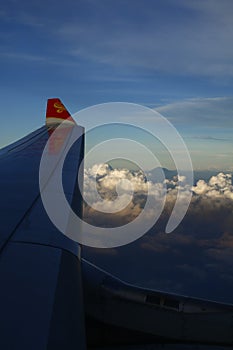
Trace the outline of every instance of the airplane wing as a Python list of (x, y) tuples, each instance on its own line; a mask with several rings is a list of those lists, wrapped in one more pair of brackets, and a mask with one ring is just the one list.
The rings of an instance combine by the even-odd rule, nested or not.
[[(80, 256), (79, 245), (65, 236), (53, 225), (44, 209), (39, 188), (39, 169), (42, 152), (53, 131), (65, 120), (70, 123), (69, 131), (62, 139), (58, 137), (49, 145), (48, 152), (57, 152), (69, 136), (70, 131), (75, 123), (66, 109), (59, 99), (49, 99), (47, 105), (46, 124), (26, 137), (0, 151), (0, 205), (1, 219), (0, 242), (0, 277), (1, 281), (0, 294), (0, 349), (22, 349), (26, 350), (57, 349), (85, 349), (85, 334), (82, 287), (80, 268)], [(82, 136), (72, 147), (63, 170), (64, 191), (71, 205), (80, 207), (80, 195), (77, 199), (77, 175), (83, 156), (84, 141)], [(76, 125), (82, 132), (83, 128)]]

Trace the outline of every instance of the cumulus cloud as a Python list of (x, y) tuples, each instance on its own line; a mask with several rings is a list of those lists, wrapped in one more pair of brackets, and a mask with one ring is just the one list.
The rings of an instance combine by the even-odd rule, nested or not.
[(232, 179), (232, 175), (230, 174), (225, 174), (221, 172), (215, 176), (212, 176), (208, 182), (206, 182), (202, 179), (197, 182), (196, 186), (193, 186), (193, 190), (194, 194), (204, 196), (202, 197), (214, 198), (229, 199), (233, 200), (233, 192)]
[[(119, 179), (127, 178), (135, 184), (134, 192), (130, 203), (121, 212), (111, 213), (101, 213), (101, 201), (96, 201), (99, 211), (85, 205), (84, 214), (88, 222), (105, 227), (110, 227), (125, 224), (139, 215), (143, 209), (148, 195), (148, 190), (150, 186), (154, 195), (161, 199), (162, 193), (161, 189), (166, 185), (166, 204), (161, 216), (155, 225), (140, 239), (129, 245), (113, 249), (101, 250), (88, 248), (84, 250), (84, 256), (94, 261), (102, 267), (129, 282), (152, 288), (225, 302), (233, 302), (232, 297), (233, 279), (232, 270), (233, 262), (232, 258), (233, 254), (233, 190), (231, 174), (221, 172), (211, 177), (207, 180), (199, 179), (192, 188), (193, 196), (187, 213), (182, 222), (172, 234), (164, 234), (165, 227), (177, 196), (178, 189), (183, 190), (185, 196), (185, 178), (176, 176), (165, 179), (164, 183), (148, 180), (142, 172), (132, 171), (125, 169), (113, 169), (107, 165), (98, 166), (85, 170), (86, 181), (85, 190), (87, 195), (95, 201), (92, 189), (97, 186), (101, 195), (109, 200), (109, 206), (118, 195), (116, 189), (117, 179), (113, 179), (114, 175)], [(124, 192), (118, 192), (120, 199), (128, 190), (119, 185)], [(149, 216), (154, 214), (148, 211)]]
[[(152, 183), (147, 182), (145, 175), (140, 171), (130, 171), (126, 169), (113, 169), (107, 164), (97, 164), (90, 168), (84, 170), (84, 198), (86, 202), (84, 209), (84, 218), (90, 223), (98, 225), (111, 226), (126, 224), (139, 215), (145, 204), (148, 188), (152, 188)], [(153, 189), (158, 195), (162, 188), (161, 183)]]
[[(84, 208), (84, 218), (90, 223), (107, 226), (123, 225), (132, 221), (141, 213), (149, 196), (156, 198), (156, 204), (153, 209), (148, 210), (147, 218), (160, 208), (166, 197), (166, 202), (162, 217), (167, 220), (177, 198), (178, 191), (180, 192), (181, 200), (185, 200), (188, 193), (185, 176), (174, 176), (161, 182), (152, 181), (147, 179), (146, 175), (141, 171), (134, 171), (126, 169), (113, 169), (107, 164), (97, 164), (85, 170), (84, 179), (84, 197), (86, 201)], [(211, 209), (218, 207), (228, 207), (232, 205), (233, 195), (233, 188), (231, 174), (225, 174), (221, 172), (215, 176), (213, 176), (207, 181), (201, 179), (197, 181), (196, 185), (192, 187), (193, 197), (190, 205), (189, 212), (198, 214), (202, 210), (211, 212)]]

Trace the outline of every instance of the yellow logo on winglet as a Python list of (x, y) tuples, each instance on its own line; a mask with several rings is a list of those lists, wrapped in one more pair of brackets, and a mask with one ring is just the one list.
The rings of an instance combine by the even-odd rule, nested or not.
[(55, 108), (57, 113), (61, 113), (66, 110), (65, 108), (61, 103), (57, 102), (53, 104), (55, 105), (54, 106)]

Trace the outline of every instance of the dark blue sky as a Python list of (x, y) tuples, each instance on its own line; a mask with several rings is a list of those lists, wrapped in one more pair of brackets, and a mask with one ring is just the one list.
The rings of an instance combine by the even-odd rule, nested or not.
[[(160, 1), (146, 0), (111, 0), (47, 1), (33, 2), (26, 0), (2, 0), (0, 7), (0, 15), (1, 119), (2, 123), (0, 144), (4, 145), (22, 136), (43, 123), (46, 98), (59, 96), (73, 113), (84, 107), (104, 102), (119, 101), (133, 102), (156, 108), (164, 115), (170, 119), (186, 139), (191, 151), (196, 152), (201, 143), (204, 149), (212, 150), (213, 155), (219, 154), (218, 166), (228, 170), (232, 153), (233, 101), (233, 4), (231, 0), (218, 1), (214, 0), (197, 1), (173, 0)], [(204, 167), (203, 161), (195, 165), (200, 168)], [(211, 156), (206, 150), (205, 157)], [(198, 156), (193, 155), (195, 160)]]

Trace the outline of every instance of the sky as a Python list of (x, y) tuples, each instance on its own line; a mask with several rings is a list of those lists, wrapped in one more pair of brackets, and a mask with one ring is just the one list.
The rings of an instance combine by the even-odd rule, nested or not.
[(69, 110), (73, 113), (95, 104), (110, 102), (127, 102), (140, 104), (155, 109), (171, 121), (184, 138), (190, 151), (195, 169), (212, 168), (222, 170), (232, 170), (233, 90), (233, 4), (231, 0), (188, 0), (142, 0), (90, 0), (46, 1), (34, 2), (27, 0), (2, 0), (0, 6), (0, 76), (1, 112), (0, 147), (21, 137), (40, 126), (44, 123), (45, 107), (47, 98), (60, 97)]
[[(132, 244), (116, 249), (102, 250), (84, 249), (84, 253), (106, 269), (111, 265), (111, 271), (126, 280), (155, 288), (207, 298), (211, 289), (213, 299), (232, 303), (232, 199), (233, 187), (229, 173), (233, 171), (232, 157), (233, 145), (233, 0), (75, 0), (57, 1), (1, 0), (0, 5), (0, 80), (1, 111), (0, 147), (10, 143), (43, 125), (45, 117), (46, 99), (59, 96), (72, 114), (96, 104), (112, 102), (128, 102), (142, 105), (156, 110), (169, 120), (183, 137), (190, 152), (195, 170), (216, 170), (216, 177), (208, 180), (200, 177), (193, 190), (194, 194), (190, 210), (175, 235), (164, 235), (164, 228), (170, 213), (165, 212), (155, 229)], [(150, 128), (153, 120), (144, 119), (145, 129)], [(171, 196), (178, 185), (171, 183)], [(107, 222), (101, 215), (98, 219)], [(137, 198), (141, 204), (140, 192)], [(92, 212), (90, 218), (96, 220)]]

